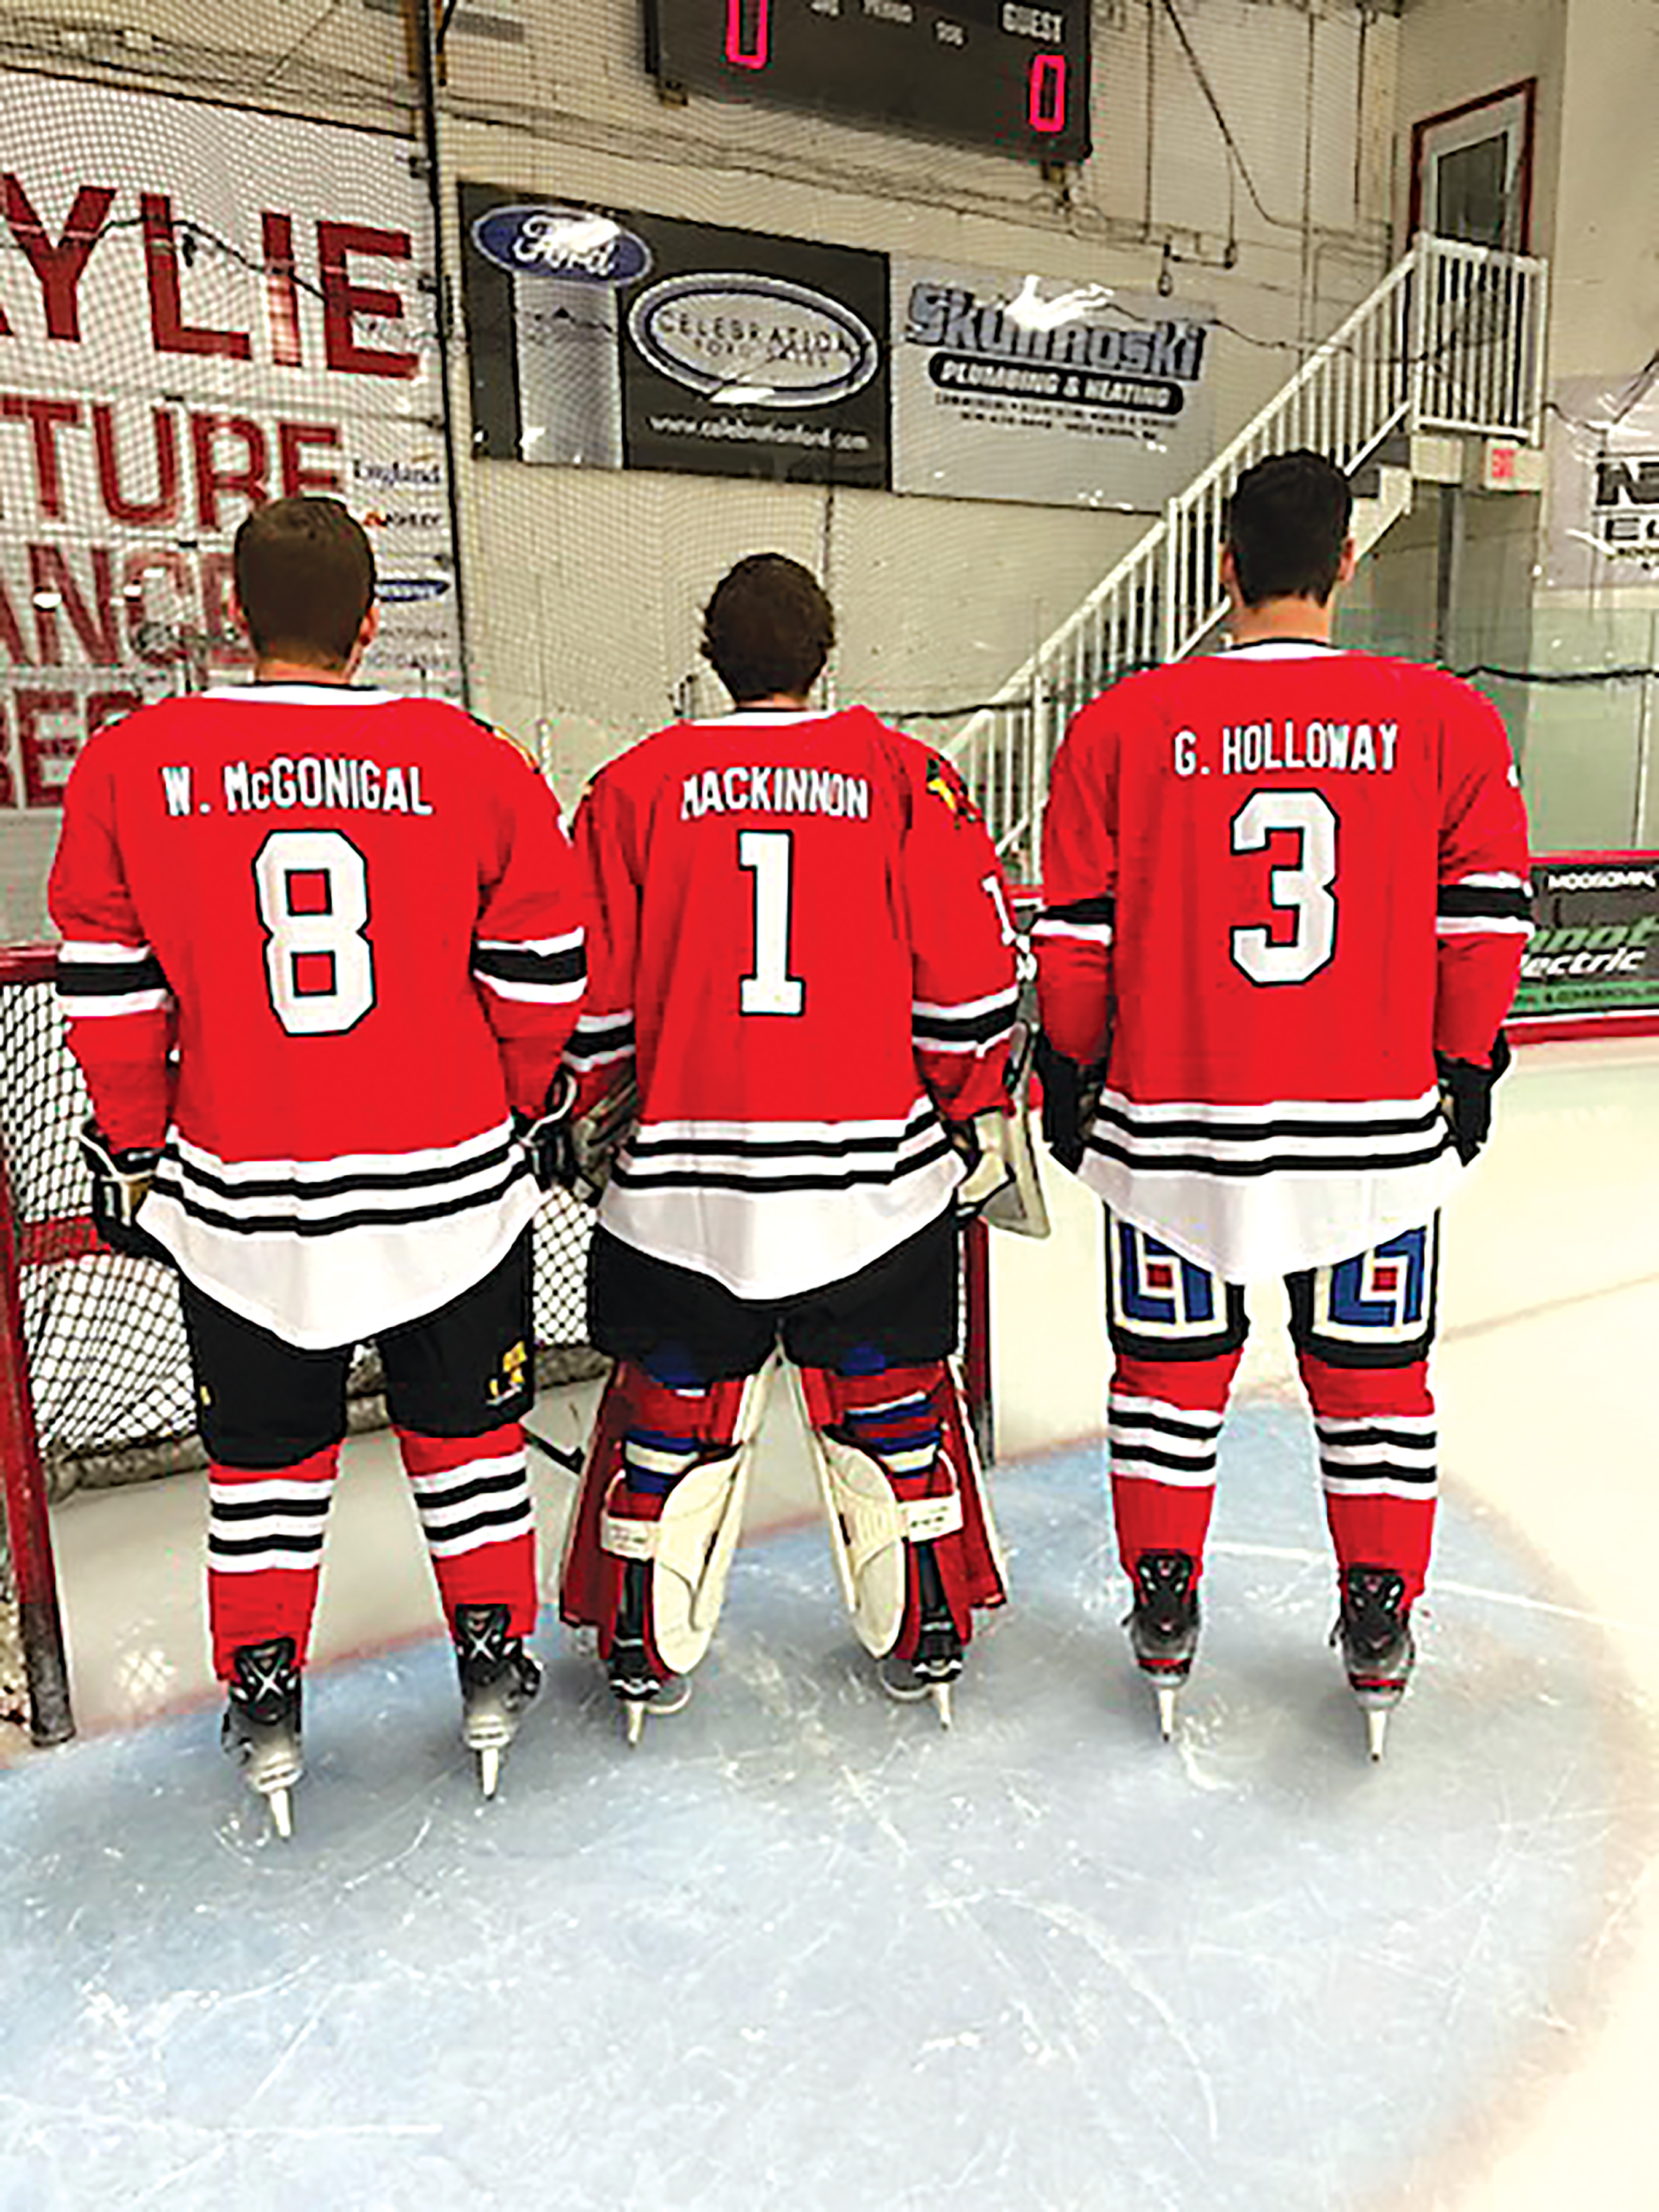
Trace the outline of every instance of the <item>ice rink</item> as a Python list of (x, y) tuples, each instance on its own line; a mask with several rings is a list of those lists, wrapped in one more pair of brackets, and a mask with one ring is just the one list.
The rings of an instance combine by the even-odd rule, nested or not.
[[(282, 1845), (218, 1753), (200, 1619), (201, 1479), (75, 1498), (56, 1517), (83, 1741), (0, 1771), (0, 2206), (429, 2212), (549, 2201), (581, 2211), (928, 2212), (972, 2199), (1002, 2212), (1528, 2212), (1651, 2194), (1651, 2058), (1659, 2034), (1659, 1620), (1651, 1597), (1659, 1553), (1659, 1043), (1533, 1048), (1500, 1091), (1498, 1136), (1448, 1217), (1438, 1369), (1445, 1498), (1417, 1681), (1376, 1769), (1327, 1638), (1334, 1607), (1310, 1437), (1267, 1289), (1224, 1442), (1204, 1644), (1173, 1748), (1127, 1659), (1104, 1513), (1097, 1224), (1091, 1201), (1054, 1189), (1055, 1240), (995, 1243), (1000, 1504), (1015, 1601), (974, 1647), (952, 1733), (879, 1697), (841, 1618), (797, 1440), (777, 1418), (720, 1638), (691, 1707), (629, 1754), (592, 1662), (547, 1626), (548, 1686), (486, 1808), (456, 1740), (451, 1659), (434, 1627), (413, 1516), (383, 1439), (353, 1444), (335, 1513), (294, 1842)], [(550, 1568), (566, 1487), (545, 1469), (544, 1531)], [(568, 1436), (580, 1406), (544, 1403), (542, 1425)]]

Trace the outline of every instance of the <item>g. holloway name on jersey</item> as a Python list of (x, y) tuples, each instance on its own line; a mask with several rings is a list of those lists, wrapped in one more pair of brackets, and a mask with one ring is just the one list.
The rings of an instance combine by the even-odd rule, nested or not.
[[(264, 762), (225, 762), (221, 771), (223, 803), (226, 812), (305, 810), (356, 811), (431, 816), (435, 809), (422, 798), (420, 765), (383, 764), (374, 760), (331, 757), (278, 755)], [(186, 764), (167, 764), (160, 769), (167, 815), (186, 817), (199, 810), (193, 793), (191, 768)]]
[(1258, 775), (1276, 771), (1300, 772), (1327, 769), (1361, 773), (1392, 773), (1395, 766), (1400, 726), (1395, 722), (1349, 722), (1314, 719), (1304, 723), (1262, 721), (1231, 726), (1202, 734), (1190, 728), (1175, 732), (1172, 740), (1174, 771), (1179, 776), (1211, 774)]

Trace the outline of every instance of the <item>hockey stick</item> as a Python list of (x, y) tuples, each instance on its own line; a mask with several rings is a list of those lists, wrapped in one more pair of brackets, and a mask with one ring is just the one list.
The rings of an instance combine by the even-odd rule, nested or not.
[(569, 1474), (579, 1476), (582, 1471), (586, 1454), (583, 1450), (560, 1447), (524, 1423), (523, 1432), (526, 1443)]

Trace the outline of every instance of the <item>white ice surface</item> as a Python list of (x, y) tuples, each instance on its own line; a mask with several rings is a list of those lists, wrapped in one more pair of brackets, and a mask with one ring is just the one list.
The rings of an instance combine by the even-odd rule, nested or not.
[[(1651, 1379), (1659, 1327), (1659, 1049), (1531, 1054), (1504, 1090), (1500, 1139), (1449, 1220), (1440, 1381), (1448, 1495), (1421, 1676), (1376, 1771), (1325, 1637), (1332, 1602), (1307, 1433), (1270, 1331), (1258, 1335), (1224, 1449), (1204, 1649), (1176, 1750), (1165, 1750), (1121, 1648), (1095, 1445), (1024, 1460), (998, 1479), (1018, 1601), (976, 1648), (953, 1735), (877, 1698), (840, 1625), (820, 1535), (775, 1534), (740, 1554), (725, 1632), (692, 1707), (629, 1756), (589, 1662), (547, 1635), (550, 1680), (489, 1808), (478, 1805), (454, 1732), (448, 1653), (428, 1639), (318, 1673), (293, 1845), (276, 1844), (216, 1753), (206, 1708), (112, 1731), (0, 1774), (0, 2209), (145, 2205), (432, 2212), (513, 2205), (922, 2212), (957, 2203), (1113, 2212), (1524, 2212), (1652, 2198), (1652, 2065), (1659, 2039), (1657, 1450)], [(82, 1711), (106, 1724), (200, 1691), (199, 1507), (187, 1483), (77, 1502), (58, 1517)], [(1056, 1248), (998, 1244), (1002, 1428), (1022, 1448), (1098, 1419), (1092, 1213), (1062, 1199)], [(373, 1451), (355, 1458), (332, 1534), (325, 1650), (432, 1620), (405, 1499)], [(801, 1501), (797, 1465), (761, 1514), (786, 1520)]]

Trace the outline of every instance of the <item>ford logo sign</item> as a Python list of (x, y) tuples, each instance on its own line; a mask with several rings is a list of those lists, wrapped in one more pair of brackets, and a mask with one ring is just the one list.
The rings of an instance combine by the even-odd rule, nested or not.
[(645, 242), (610, 217), (593, 209), (538, 204), (495, 207), (472, 222), (471, 237), (477, 250), (494, 263), (516, 275), (556, 276), (607, 286), (618, 286), (635, 282), (650, 271), (653, 256)]
[(447, 578), (426, 576), (422, 577), (382, 577), (377, 584), (377, 596), (386, 604), (396, 605), (426, 601), (446, 595), (452, 586)]
[(764, 275), (688, 274), (659, 282), (634, 302), (627, 325), (632, 343), (651, 368), (708, 398), (738, 404), (799, 408), (817, 407), (844, 399), (869, 382), (880, 364), (878, 338), (860, 318), (842, 303), (808, 288)]

